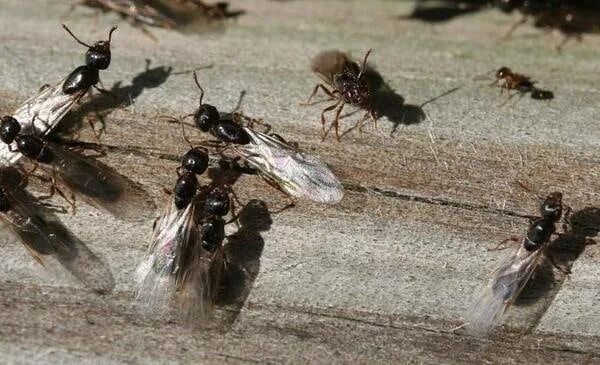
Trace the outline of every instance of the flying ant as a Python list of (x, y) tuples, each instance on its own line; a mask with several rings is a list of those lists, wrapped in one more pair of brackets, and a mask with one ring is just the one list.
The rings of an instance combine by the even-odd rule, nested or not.
[[(357, 125), (361, 125), (365, 120), (369, 118), (377, 125), (375, 112), (371, 104), (372, 89), (370, 90), (369, 83), (365, 75), (367, 68), (367, 60), (371, 52), (370, 48), (365, 54), (362, 63), (354, 62), (344, 53), (337, 51), (326, 51), (319, 54), (314, 58), (311, 64), (311, 68), (326, 84), (320, 83), (315, 86), (312, 93), (303, 105), (310, 105), (311, 101), (320, 89), (331, 99), (336, 101), (336, 103), (323, 109), (321, 115), (321, 119), (323, 134), (322, 138), (324, 141), (332, 127), (334, 128), (337, 142), (340, 140), (339, 125), (339, 121), (341, 113), (345, 105), (348, 104), (359, 107), (366, 110), (364, 115)], [(325, 114), (335, 109), (335, 116), (333, 121), (327, 129), (327, 122)]]
[(560, 271), (568, 273), (568, 270), (558, 267), (548, 252), (549, 243), (552, 235), (556, 233), (556, 225), (563, 217), (563, 210), (565, 210), (564, 219), (568, 219), (571, 209), (562, 203), (562, 192), (551, 192), (543, 201), (540, 206), (540, 217), (532, 220), (525, 236), (521, 237), (513, 237), (500, 243), (502, 244), (511, 241), (520, 242), (519, 247), (514, 253), (507, 257), (496, 271), (470, 315), (469, 328), (472, 333), (485, 336), (495, 325), (502, 315), (515, 301), (538, 266), (542, 263), (544, 258), (548, 258)]
[(209, 133), (218, 140), (213, 147), (223, 147), (220, 152), (230, 151), (257, 170), (266, 182), (294, 198), (306, 199), (323, 203), (335, 203), (341, 200), (343, 193), (343, 188), (335, 176), (323, 162), (315, 156), (304, 152), (277, 135), (264, 133), (253, 127), (257, 124), (263, 124), (261, 121), (244, 116), (239, 113), (233, 113), (223, 117), (215, 107), (209, 104), (203, 103), (204, 92), (194, 71), (194, 80), (201, 93), (199, 107), (193, 115), (196, 127), (202, 131)]

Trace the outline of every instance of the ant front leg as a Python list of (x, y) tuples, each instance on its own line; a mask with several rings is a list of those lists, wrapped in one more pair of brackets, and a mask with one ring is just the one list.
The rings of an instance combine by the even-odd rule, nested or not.
[(315, 103), (311, 104), (311, 100), (315, 97), (319, 89), (323, 90), (324, 93), (330, 97), (330, 99), (328, 100), (335, 99), (334, 93), (329, 90), (322, 84), (317, 84), (313, 90), (313, 91), (309, 97), (306, 102), (299, 104), (302, 106), (306, 106), (311, 105)]
[(336, 140), (339, 142), (340, 141), (339, 126), (339, 121), (340, 115), (345, 105), (345, 104), (343, 101), (338, 108), (337, 108), (334, 121), (333, 120), (333, 125), (335, 129)]
[[(501, 250), (508, 248), (508, 245), (505, 245), (510, 242), (515, 243), (519, 243), (524, 239), (522, 238), (524, 237), (515, 235), (500, 242), (493, 248), (489, 248), (486, 250), (490, 251), (494, 251)], [(505, 247), (500, 247), (503, 246)]]
[(558, 270), (565, 275), (567, 275), (571, 274), (571, 271), (569, 267), (563, 265), (559, 265), (551, 254), (547, 254), (546, 256), (549, 260), (549, 261), (552, 265), (554, 267)]
[(519, 26), (523, 24), (528, 20), (528, 16), (526, 15), (520, 19), (520, 20), (513, 24), (503, 37), (502, 39), (504, 40), (508, 40)]
[(280, 187), (281, 186), (274, 181), (266, 176), (262, 175), (264, 180), (272, 187), (274, 188), (283, 194), (284, 194), (288, 201), (283, 207), (278, 209), (274, 211), (271, 211), (270, 214), (277, 214), (295, 206), (296, 204), (296, 200), (292, 197)]
[(323, 142), (326, 138), (328, 133), (331, 128), (326, 129), (326, 126), (327, 122), (325, 116), (326, 113), (338, 107), (342, 101), (340, 100), (335, 104), (328, 107), (324, 109), (323, 110), (321, 114), (322, 130), (323, 135), (322, 140)]

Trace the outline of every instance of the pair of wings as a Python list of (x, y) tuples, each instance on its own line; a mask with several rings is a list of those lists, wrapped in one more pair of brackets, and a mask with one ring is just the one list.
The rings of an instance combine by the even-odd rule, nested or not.
[(171, 197), (163, 214), (157, 221), (154, 228), (152, 239), (144, 258), (136, 270), (135, 278), (138, 288), (135, 297), (145, 310), (155, 313), (163, 314), (168, 312), (173, 302), (179, 304), (181, 313), (188, 323), (202, 322), (210, 317), (221, 278), (224, 260), (224, 252), (222, 244), (213, 254), (203, 250), (199, 241), (201, 235), (200, 228), (196, 221), (198, 200), (194, 199), (185, 209), (177, 209)]
[(47, 146), (51, 151), (53, 158), (48, 172), (55, 175), (59, 184), (65, 187), (76, 196), (84, 200), (95, 207), (106, 211), (116, 217), (127, 220), (135, 220), (144, 217), (144, 213), (153, 208), (153, 204), (145, 191), (135, 184), (109, 167), (95, 160), (69, 150), (55, 143), (47, 142)]
[(296, 198), (310, 200), (322, 203), (337, 203), (342, 199), (344, 192), (342, 185), (328, 167), (317, 157), (294, 148), (284, 141), (249, 128), (243, 127), (250, 137), (250, 143), (243, 145), (232, 145), (233, 150), (268, 179), (274, 182), (288, 194)]
[(528, 251), (521, 244), (519, 248), (506, 258), (495, 272), (476, 304), (471, 310), (468, 321), (468, 329), (472, 334), (480, 336), (486, 336), (496, 325), (499, 321), (502, 315), (517, 298), (523, 289), (544, 256), (545, 246), (535, 251)]
[(49, 258), (56, 260), (65, 270), (69, 272), (89, 288), (101, 293), (111, 292), (115, 284), (111, 271), (105, 263), (91, 251), (63, 225), (55, 215), (46, 208), (35, 203), (34, 197), (21, 190), (11, 191), (5, 187), (4, 193), (8, 200), (10, 209), (0, 213), (0, 221), (14, 233), (24, 245), (35, 259), (44, 266), (49, 267)]
[[(55, 85), (46, 87), (37, 94), (23, 103), (12, 115), (21, 125), (21, 132), (30, 134), (45, 135), (52, 131), (77, 101), (81, 99), (88, 90), (82, 90), (72, 94), (65, 94), (62, 89), (66, 77)], [(15, 143), (13, 142), (12, 146), (4, 143), (0, 143), (0, 161), (6, 166), (12, 165), (19, 161), (22, 156), (19, 152), (16, 152)]]

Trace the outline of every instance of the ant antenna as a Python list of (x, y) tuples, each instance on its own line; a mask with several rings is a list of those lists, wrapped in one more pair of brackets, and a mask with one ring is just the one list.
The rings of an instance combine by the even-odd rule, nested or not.
[(194, 79), (197, 86), (200, 90), (200, 95), (199, 104), (202, 105), (203, 95), (204, 97), (204, 91), (200, 84), (197, 76), (197, 72), (195, 71), (193, 71)]
[(366, 53), (362, 62), (360, 73), (359, 72), (358, 78), (360, 79), (362, 75), (363, 75), (366, 68), (367, 59), (369, 56), (372, 50), (373, 49), (369, 49)]
[[(62, 24), (62, 26), (77, 42), (82, 45), (88, 48), (90, 48), (92, 47), (82, 41), (76, 37), (68, 27), (64, 24)], [(114, 29), (114, 26), (112, 31), (111, 29), (111, 34)], [(110, 33), (109, 35), (109, 40), (110, 38)]]
[(178, 119), (178, 120), (180, 124), (183, 138), (190, 146), (190, 148), (194, 148), (194, 147), (192, 143), (187, 136), (185, 132), (185, 128), (184, 123), (182, 119)]
[(491, 70), (483, 74), (475, 76), (473, 79), (473, 81), (485, 80), (489, 80), (490, 79), (489, 75), (498, 70), (496, 69), (491, 69)]
[(118, 27), (119, 26), (115, 25), (110, 29), (108, 39), (107, 43), (108, 42), (110, 44), (112, 38), (112, 34)]

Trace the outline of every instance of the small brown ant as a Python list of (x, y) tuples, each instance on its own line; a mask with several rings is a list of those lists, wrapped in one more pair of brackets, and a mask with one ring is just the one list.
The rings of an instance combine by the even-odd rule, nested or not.
[(504, 66), (496, 71), (495, 76), (496, 79), (489, 85), (498, 85), (501, 90), (501, 94), (505, 91), (514, 90), (518, 92), (510, 95), (506, 101), (502, 105), (506, 104), (511, 98), (518, 94), (522, 98), (526, 93), (530, 93), (532, 99), (541, 100), (546, 100), (553, 99), (554, 95), (551, 91), (540, 89), (534, 86), (535, 82), (529, 77), (522, 74), (515, 73), (509, 68)]
[[(364, 117), (356, 124), (359, 125), (370, 117), (376, 125), (376, 118), (375, 113), (371, 104), (371, 92), (368, 81), (365, 77), (365, 72), (367, 69), (367, 59), (371, 52), (370, 48), (366, 53), (360, 65), (358, 62), (351, 61), (347, 55), (339, 51), (330, 51), (322, 52), (313, 59), (311, 69), (330, 87), (328, 88), (322, 83), (317, 84), (309, 98), (303, 105), (311, 105), (309, 104), (320, 88), (332, 100), (336, 100), (336, 103), (325, 108), (321, 114), (321, 119), (323, 131), (323, 139), (324, 141), (332, 126), (335, 130), (336, 139), (340, 141), (339, 124), (339, 120), (342, 110), (346, 104), (354, 105), (366, 110)], [(329, 128), (326, 129), (327, 122), (325, 116), (326, 113), (335, 109), (335, 117)]]

